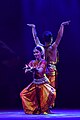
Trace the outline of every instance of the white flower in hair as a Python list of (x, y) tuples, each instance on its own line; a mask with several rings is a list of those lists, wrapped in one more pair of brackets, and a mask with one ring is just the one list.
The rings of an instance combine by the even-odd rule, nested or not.
[(37, 47), (40, 47), (42, 51), (42, 55), (45, 55), (45, 50), (43, 46), (37, 45)]

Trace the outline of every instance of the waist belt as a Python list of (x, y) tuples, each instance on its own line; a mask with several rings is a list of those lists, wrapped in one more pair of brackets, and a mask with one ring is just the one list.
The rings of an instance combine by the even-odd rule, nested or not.
[(50, 82), (49, 81), (49, 80), (46, 76), (44, 77), (39, 79), (35, 79), (34, 77), (33, 83), (36, 84), (42, 84)]
[(53, 62), (55, 61), (51, 61), (48, 63), (53, 64), (55, 64), (53, 65), (57, 64), (57, 61)]

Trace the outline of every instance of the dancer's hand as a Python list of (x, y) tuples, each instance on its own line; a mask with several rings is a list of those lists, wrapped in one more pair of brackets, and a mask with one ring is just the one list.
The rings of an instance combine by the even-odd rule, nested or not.
[(62, 22), (61, 25), (70, 25), (68, 24), (72, 21), (68, 20), (70, 21)]
[(33, 72), (30, 70), (33, 70), (29, 67), (25, 69), (25, 73), (29, 72)]
[(34, 68), (33, 66), (31, 69), (31, 72), (35, 72), (36, 70), (35, 66)]
[(25, 69), (25, 73), (29, 72), (33, 72), (37, 70), (36, 69), (35, 67), (28, 67)]
[(35, 28), (35, 25), (33, 24), (26, 24), (29, 26)]
[(26, 63), (24, 68), (23, 66), (23, 69), (27, 69), (29, 67)]
[(25, 67), (22, 69), (25, 69), (25, 73), (26, 73), (32, 69), (26, 64), (25, 63)]
[(29, 67), (26, 63), (25, 66), (27, 69)]

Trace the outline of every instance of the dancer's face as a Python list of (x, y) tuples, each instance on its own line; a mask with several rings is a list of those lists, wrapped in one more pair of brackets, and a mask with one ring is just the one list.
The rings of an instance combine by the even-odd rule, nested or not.
[(39, 50), (35, 49), (34, 48), (33, 53), (36, 59), (40, 59), (41, 57), (41, 52)]

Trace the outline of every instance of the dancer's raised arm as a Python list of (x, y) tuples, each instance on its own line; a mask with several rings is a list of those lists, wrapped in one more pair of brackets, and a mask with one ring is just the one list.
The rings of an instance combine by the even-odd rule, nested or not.
[(38, 45), (43, 46), (40, 42), (39, 38), (38, 38), (36, 30), (36, 26), (33, 24), (26, 24), (31, 27), (32, 27), (32, 32), (33, 36), (36, 46)]
[(62, 22), (60, 26), (56, 40), (52, 45), (53, 47), (55, 45), (57, 48), (59, 44), (63, 35), (64, 31), (64, 27), (65, 25), (69, 25), (70, 21), (65, 21), (67, 22)]

